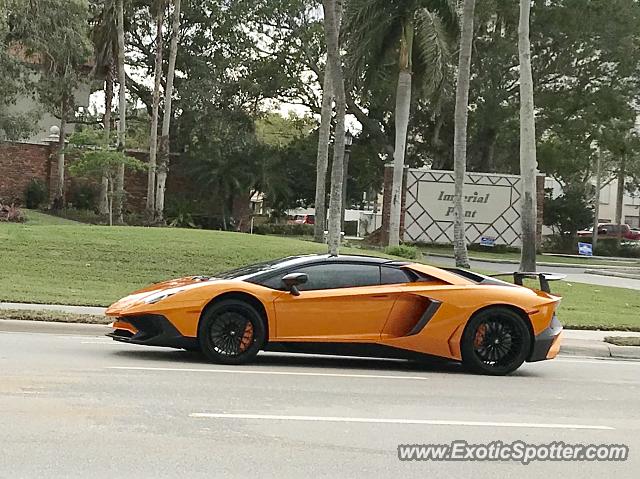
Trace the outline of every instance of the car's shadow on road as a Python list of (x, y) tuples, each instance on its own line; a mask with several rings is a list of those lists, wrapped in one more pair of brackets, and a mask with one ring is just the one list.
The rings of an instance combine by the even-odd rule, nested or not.
[[(369, 374), (379, 371), (399, 373), (413, 372), (470, 375), (460, 363), (437, 358), (426, 358), (414, 360), (318, 355), (267, 352), (259, 354), (254, 362), (243, 366), (243, 368), (312, 368), (338, 370), (357, 370), (359, 374)], [(114, 355), (123, 358), (146, 361), (156, 361), (166, 363), (162, 366), (167, 368), (167, 363), (172, 363), (175, 368), (177, 363), (187, 364), (212, 365), (201, 353), (166, 349), (155, 350), (125, 350), (115, 351)], [(538, 377), (533, 371), (520, 369), (510, 376), (514, 377)]]

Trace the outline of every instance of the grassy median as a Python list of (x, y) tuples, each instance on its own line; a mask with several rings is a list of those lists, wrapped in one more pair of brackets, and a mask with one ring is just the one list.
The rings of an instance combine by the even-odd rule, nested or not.
[[(150, 283), (185, 275), (212, 274), (247, 264), (297, 254), (321, 253), (326, 251), (324, 246), (297, 239), (211, 231), (167, 228), (159, 229), (132, 227), (103, 227), (74, 224), (49, 224), (46, 217), (24, 225), (0, 223), (0, 301), (106, 306), (131, 291)], [(574, 327), (612, 329), (640, 329), (640, 318), (633, 312), (640, 311), (640, 291), (563, 282), (552, 284), (553, 290), (564, 297), (559, 314), (564, 323)], [(345, 249), (342, 251), (366, 254), (366, 250)]]

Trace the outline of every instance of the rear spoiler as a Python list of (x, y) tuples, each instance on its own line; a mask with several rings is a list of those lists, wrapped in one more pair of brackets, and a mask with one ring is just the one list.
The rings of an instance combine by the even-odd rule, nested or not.
[(540, 290), (547, 293), (551, 293), (551, 290), (549, 282), (563, 280), (567, 276), (563, 274), (553, 273), (520, 272), (514, 272), (512, 273), (503, 273), (492, 275), (491, 277), (513, 276), (515, 285), (524, 286), (524, 280), (528, 278), (539, 279), (540, 283)]

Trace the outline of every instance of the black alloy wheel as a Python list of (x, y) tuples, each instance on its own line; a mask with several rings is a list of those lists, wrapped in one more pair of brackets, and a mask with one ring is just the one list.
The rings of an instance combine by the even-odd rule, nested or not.
[(266, 334), (264, 323), (259, 313), (248, 303), (237, 300), (226, 300), (213, 305), (205, 311), (201, 320), (199, 330), (199, 339), (203, 353), (212, 361), (225, 364), (241, 364), (252, 361), (264, 344)]
[(522, 317), (516, 312), (507, 308), (498, 307), (485, 310), (473, 316), (466, 326), (461, 345), (462, 356), (464, 365), (472, 372), (491, 375), (505, 375), (511, 373), (521, 366), (528, 356), (531, 348), (531, 334), (527, 325)]

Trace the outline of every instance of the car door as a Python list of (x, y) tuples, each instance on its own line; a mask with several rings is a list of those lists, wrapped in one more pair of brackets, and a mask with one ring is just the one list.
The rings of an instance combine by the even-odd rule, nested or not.
[(362, 342), (378, 340), (388, 316), (400, 292), (396, 285), (380, 285), (380, 266), (375, 264), (328, 262), (299, 268), (289, 273), (303, 273), (308, 275), (308, 282), (299, 287), (301, 295), (297, 296), (285, 292), (275, 300), (277, 340)]

